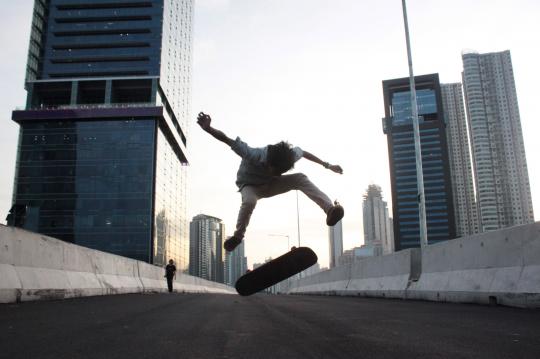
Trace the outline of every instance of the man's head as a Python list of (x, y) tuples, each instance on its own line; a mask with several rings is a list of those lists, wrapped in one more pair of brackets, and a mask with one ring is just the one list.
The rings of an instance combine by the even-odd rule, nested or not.
[(170, 263), (171, 265), (174, 263), (173, 259), (170, 259), (169, 261), (169, 265)]
[(273, 145), (268, 145), (267, 162), (272, 172), (276, 175), (280, 175), (288, 171), (294, 167), (295, 160), (294, 153), (290, 144), (286, 142), (282, 141), (278, 143)]

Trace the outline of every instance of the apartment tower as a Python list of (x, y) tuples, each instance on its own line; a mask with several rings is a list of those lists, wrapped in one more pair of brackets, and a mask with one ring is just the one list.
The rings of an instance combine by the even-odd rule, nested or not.
[(449, 157), (451, 170), (451, 178), (454, 203), (456, 227), (456, 236), (460, 237), (474, 234), (479, 232), (478, 221), (478, 209), (476, 203), (473, 180), (471, 155), (462, 86), (461, 83), (453, 83), (449, 84), (441, 84), (442, 102), (445, 116)]
[(189, 269), (189, 274), (195, 276), (220, 283), (224, 283), (225, 250), (223, 249), (223, 245), (225, 238), (225, 226), (221, 219), (203, 214), (199, 214), (193, 218), (190, 224), (190, 246)]
[(463, 64), (463, 82), (465, 95), (477, 193), (477, 200), (479, 211), (479, 225), (481, 231), (491, 231), (506, 227), (534, 222), (534, 216), (524, 144), (515, 84), (510, 51), (481, 54), (468, 52), (462, 54)]

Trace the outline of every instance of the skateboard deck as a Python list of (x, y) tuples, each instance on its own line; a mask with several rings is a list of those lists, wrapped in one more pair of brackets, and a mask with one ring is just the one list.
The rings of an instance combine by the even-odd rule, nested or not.
[(274, 285), (314, 265), (317, 261), (317, 256), (310, 248), (306, 247), (295, 248), (281, 256), (247, 273), (238, 279), (235, 285), (236, 290), (240, 295), (245, 296), (251, 295)]

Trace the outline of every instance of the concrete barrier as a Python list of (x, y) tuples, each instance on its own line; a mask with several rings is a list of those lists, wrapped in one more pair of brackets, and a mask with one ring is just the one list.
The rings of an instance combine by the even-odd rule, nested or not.
[(489, 304), (500, 304), (519, 307), (540, 307), (540, 222), (532, 224), (514, 227), (448, 241), (429, 246), (421, 251), (418, 249), (401, 251), (390, 255), (370, 258), (291, 282), (285, 292), (293, 294), (322, 294), (355, 295), (412, 299)]
[(398, 298), (403, 297), (408, 286), (411, 281), (418, 278), (420, 270), (420, 255), (418, 249), (409, 249), (391, 255), (368, 258), (312, 275), (292, 282), (286, 292), (293, 294), (304, 293), (330, 295), (355, 295)]
[(351, 274), (351, 279), (347, 290), (353, 292), (357, 295), (396, 298), (402, 298), (406, 296), (406, 291), (411, 281), (416, 280), (420, 273), (420, 254), (418, 249), (410, 249), (398, 252), (390, 256), (381, 256), (369, 258), (354, 264)]
[(422, 252), (422, 274), (418, 281), (412, 284), (408, 290), (408, 298), (431, 300), (457, 302), (468, 302), (486, 304), (495, 303), (520, 307), (540, 307), (540, 222), (453, 240), (430, 246)]
[[(84, 296), (146, 292), (165, 292), (167, 288), (163, 268), (138, 261), (82, 247), (45, 236), (19, 229), (0, 225), (0, 303), (50, 299), (59, 299)], [(178, 274), (174, 286), (176, 292), (192, 292), (235, 293), (234, 289), (225, 285), (208, 281), (183, 274)]]

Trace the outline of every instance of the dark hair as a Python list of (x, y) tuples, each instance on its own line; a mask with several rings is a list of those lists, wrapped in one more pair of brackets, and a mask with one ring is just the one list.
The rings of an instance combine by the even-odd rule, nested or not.
[(273, 145), (268, 145), (267, 159), (267, 163), (274, 168), (281, 174), (288, 171), (294, 167), (295, 159), (294, 153), (291, 146), (288, 142), (282, 141), (278, 143)]

